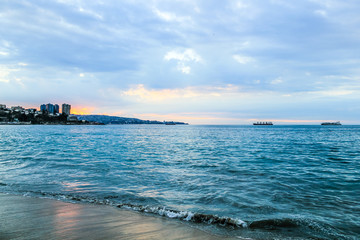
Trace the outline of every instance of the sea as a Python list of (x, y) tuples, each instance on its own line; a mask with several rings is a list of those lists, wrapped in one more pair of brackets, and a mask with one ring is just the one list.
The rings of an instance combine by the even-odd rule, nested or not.
[(243, 239), (360, 239), (360, 126), (302, 126), (298, 125), (284, 126), (277, 125), (271, 126), (170, 125), (108, 125), (100, 126), (34, 125), (22, 126), (0, 125), (0, 192), (40, 198), (48, 198), (83, 204), (112, 205), (115, 212), (119, 208), (184, 223), (211, 233)]

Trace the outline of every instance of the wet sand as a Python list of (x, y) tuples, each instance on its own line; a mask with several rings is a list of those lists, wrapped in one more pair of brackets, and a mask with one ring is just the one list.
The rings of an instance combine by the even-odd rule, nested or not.
[(77, 204), (48, 199), (43, 199), (4, 194), (0, 194), (0, 240), (17, 239), (125, 239), (208, 239), (212, 240), (221, 239), (231, 239), (221, 236), (215, 236), (192, 227), (188, 224), (175, 220), (167, 219), (160, 217), (150, 216), (109, 206), (85, 204)]

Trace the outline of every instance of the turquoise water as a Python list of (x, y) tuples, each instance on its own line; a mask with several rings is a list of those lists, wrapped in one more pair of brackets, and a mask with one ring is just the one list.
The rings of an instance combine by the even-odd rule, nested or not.
[(66, 201), (107, 204), (119, 207), (189, 222), (199, 228), (220, 234), (260, 239), (360, 239), (360, 126), (208, 126), (118, 125), (92, 126), (39, 126), (0, 126), (0, 192), (60, 199)]

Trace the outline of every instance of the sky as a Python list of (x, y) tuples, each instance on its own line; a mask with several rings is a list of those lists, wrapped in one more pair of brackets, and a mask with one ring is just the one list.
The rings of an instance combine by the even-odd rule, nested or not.
[(255, 121), (272, 121), (276, 124), (317, 124), (324, 121), (340, 121), (345, 124), (360, 124), (360, 0), (221, 0), (17, 0), (1, 0), (0, 9), (0, 103), (9, 106), (39, 107), (43, 103), (72, 104), (72, 113), (85, 114), (100, 114), (156, 120), (173, 120), (187, 122), (191, 124), (250, 124)]

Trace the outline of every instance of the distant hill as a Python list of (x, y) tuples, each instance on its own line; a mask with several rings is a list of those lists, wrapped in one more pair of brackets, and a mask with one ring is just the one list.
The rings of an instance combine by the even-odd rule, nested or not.
[(91, 122), (96, 122), (106, 124), (179, 124), (179, 125), (183, 124), (187, 124), (188, 123), (181, 122), (177, 122), (169, 121), (165, 122), (153, 120), (143, 120), (135, 118), (129, 118), (113, 116), (103, 115), (73, 115), (77, 117), (78, 117), (79, 120), (85, 120)]

